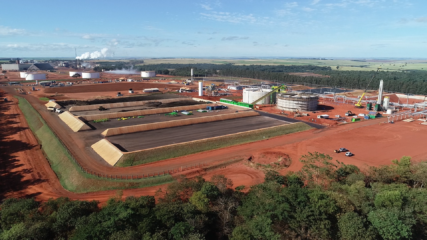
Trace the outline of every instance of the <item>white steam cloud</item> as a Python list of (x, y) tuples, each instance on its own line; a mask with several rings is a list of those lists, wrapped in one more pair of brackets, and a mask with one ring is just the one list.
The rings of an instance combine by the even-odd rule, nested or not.
[(124, 68), (120, 70), (116, 69), (117, 70), (106, 71), (106, 73), (119, 74), (140, 74), (140, 71), (134, 70), (132, 65), (129, 69), (126, 69)]
[(95, 59), (103, 57), (103, 58), (107, 57), (109, 50), (108, 48), (104, 48), (100, 51), (96, 51), (91, 53), (89, 52), (87, 52), (85, 53), (80, 56), (78, 56), (75, 58), (81, 60), (86, 59)]

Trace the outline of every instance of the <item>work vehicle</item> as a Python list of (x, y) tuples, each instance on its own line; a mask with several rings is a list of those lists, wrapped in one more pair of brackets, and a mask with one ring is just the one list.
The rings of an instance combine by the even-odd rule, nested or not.
[(362, 101), (364, 96), (365, 95), (368, 88), (370, 84), (374, 78), (377, 73), (378, 73), (381, 68), (377, 68), (377, 70), (373, 75), (371, 79), (368, 83), (364, 91), (359, 100), (355, 105), (357, 108), (363, 108), (363, 106), (361, 104)]
[(350, 157), (354, 155), (350, 152), (346, 152), (345, 156)]
[(347, 111), (349, 112), (345, 113), (345, 116), (353, 116), (354, 115), (351, 111)]

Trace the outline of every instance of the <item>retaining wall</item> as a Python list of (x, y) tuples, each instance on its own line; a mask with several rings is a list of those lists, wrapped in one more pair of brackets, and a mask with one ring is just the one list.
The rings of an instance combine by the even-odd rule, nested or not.
[(187, 101), (190, 99), (174, 98), (172, 99), (168, 99), (148, 100), (142, 101), (126, 102), (114, 103), (96, 104), (92, 105), (76, 106), (70, 107), (69, 111), (83, 111), (98, 110), (100, 106), (101, 106), (108, 109), (115, 108), (130, 107), (137, 106), (141, 106), (147, 103), (152, 102), (157, 102), (166, 103), (183, 101)]
[(85, 130), (89, 130), (92, 129), (81, 120), (69, 112), (67, 111), (64, 112), (58, 115), (61, 120), (75, 132), (83, 131)]
[(126, 112), (118, 112), (101, 114), (89, 115), (82, 116), (85, 120), (89, 121), (108, 118), (108, 119), (126, 117), (133, 116), (150, 115), (171, 112), (178, 109), (192, 110), (199, 109), (206, 109), (207, 106), (212, 106), (212, 104), (201, 104), (199, 105), (192, 105), (175, 107), (163, 108), (159, 108), (143, 110), (139, 110)]
[(159, 129), (175, 127), (195, 124), (202, 123), (218, 121), (233, 119), (254, 116), (258, 116), (259, 114), (253, 111), (247, 111), (245, 112), (241, 112), (211, 116), (178, 120), (154, 123), (145, 124), (137, 125), (122, 127), (114, 128), (110, 128), (101, 133), (104, 136), (111, 136), (139, 132)]

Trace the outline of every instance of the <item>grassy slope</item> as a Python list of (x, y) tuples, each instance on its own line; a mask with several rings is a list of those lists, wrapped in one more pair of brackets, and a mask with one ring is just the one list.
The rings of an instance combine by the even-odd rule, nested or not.
[(172, 177), (168, 175), (154, 178), (135, 180), (122, 180), (118, 181), (114, 180), (101, 179), (89, 174), (83, 172), (74, 161), (66, 149), (48, 126), (34, 108), (30, 105), (26, 99), (20, 97), (16, 97), (19, 99), (19, 106), (25, 117), (31, 130), (39, 140), (52, 168), (56, 174), (62, 186), (69, 191), (80, 193), (116, 189), (135, 188), (146, 187), (165, 183), (174, 181)]
[(115, 166), (123, 167), (137, 165), (171, 158), (183, 156), (200, 152), (205, 151), (227, 147), (235, 145), (258, 141), (278, 136), (307, 130), (312, 128), (303, 122), (263, 129), (256, 131), (245, 132), (207, 139), (172, 145), (140, 151), (137, 153), (126, 154)]

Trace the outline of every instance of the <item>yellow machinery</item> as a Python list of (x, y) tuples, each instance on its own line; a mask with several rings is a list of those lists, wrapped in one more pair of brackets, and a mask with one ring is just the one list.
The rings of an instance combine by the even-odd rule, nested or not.
[(379, 71), (382, 68), (378, 68), (376, 72), (373, 75), (370, 81), (369, 81), (367, 86), (364, 91), (359, 100), (355, 105), (357, 108), (361, 108), (363, 107), (361, 103), (365, 94), (366, 94), (366, 92), (370, 84), (373, 80), (375, 76)]
[(285, 93), (287, 91), (287, 87), (286, 85), (282, 85), (280, 86), (273, 86), (271, 87), (272, 91), (258, 99), (251, 103), (249, 104), (255, 104), (260, 101), (267, 97), (272, 96), (276, 92), (281, 92)]

